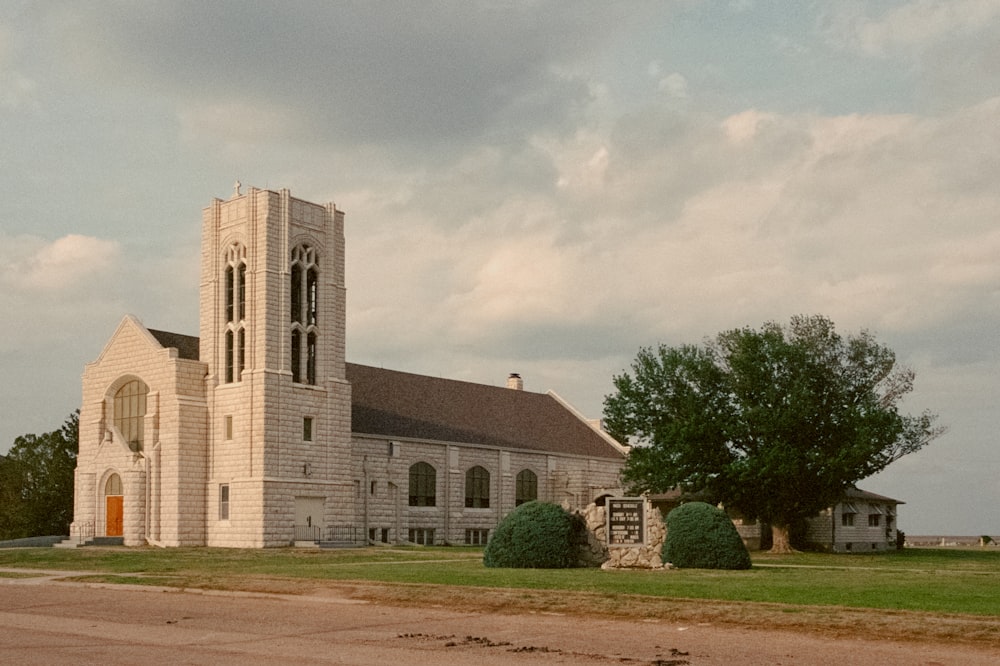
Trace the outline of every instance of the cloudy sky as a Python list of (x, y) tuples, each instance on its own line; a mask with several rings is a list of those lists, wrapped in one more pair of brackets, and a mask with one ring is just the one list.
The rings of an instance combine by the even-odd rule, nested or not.
[(554, 390), (589, 416), (599, 415), (613, 375), (626, 369), (642, 345), (698, 343), (721, 330), (819, 312), (833, 319), (843, 333), (868, 328), (918, 374), (906, 411), (936, 410), (950, 432), (861, 486), (905, 501), (899, 527), (911, 534), (1000, 534), (1000, 355), (1000, 0), (647, 2), (294, 2), (268, 3), (181, 1), (154, 3), (7, 0), (0, 13), (0, 453), (19, 435), (54, 430), (78, 404), (82, 366), (95, 358), (126, 312), (152, 327), (196, 335), (200, 209), (232, 193), (235, 179), (347, 210), (349, 360), (402, 370), (496, 384), (519, 371), (528, 390)]

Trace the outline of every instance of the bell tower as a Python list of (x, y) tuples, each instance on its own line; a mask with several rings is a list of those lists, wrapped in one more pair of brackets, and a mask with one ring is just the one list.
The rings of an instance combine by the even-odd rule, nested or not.
[(204, 210), (200, 294), (200, 359), (207, 364), (208, 545), (255, 547), (285, 545), (298, 538), (294, 517), (299, 506), (309, 506), (308, 527), (325, 529), (337, 514), (353, 513), (353, 487), (350, 474), (350, 388), (345, 377), (345, 290), (344, 213), (333, 204), (320, 205), (294, 198), (287, 189), (275, 191), (250, 188), (243, 194), (238, 183), (230, 200), (215, 200)]

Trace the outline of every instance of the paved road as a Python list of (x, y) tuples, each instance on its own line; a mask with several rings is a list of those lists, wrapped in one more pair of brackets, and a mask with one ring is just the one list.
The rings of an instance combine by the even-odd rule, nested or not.
[(485, 666), (519, 664), (564, 664), (638, 666), (749, 664), (1000, 664), (1000, 649), (989, 651), (955, 647), (820, 639), (795, 633), (678, 625), (661, 621), (623, 622), (554, 615), (492, 615), (437, 608), (415, 609), (356, 602), (333, 594), (300, 596), (189, 592), (120, 585), (97, 586), (60, 582), (53, 576), (30, 578), (0, 578), (0, 664), (189, 664), (238, 665), (275, 663), (376, 665), (397, 664), (410, 666), (470, 664)]

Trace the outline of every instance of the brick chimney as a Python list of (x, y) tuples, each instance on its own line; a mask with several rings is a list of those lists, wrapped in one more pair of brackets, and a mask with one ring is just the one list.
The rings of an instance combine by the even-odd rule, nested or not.
[(507, 388), (520, 391), (523, 390), (523, 381), (521, 377), (518, 373), (510, 373), (510, 374), (507, 380)]

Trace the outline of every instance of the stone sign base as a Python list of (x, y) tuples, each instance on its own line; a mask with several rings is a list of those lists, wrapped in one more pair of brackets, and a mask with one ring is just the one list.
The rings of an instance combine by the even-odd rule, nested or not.
[(579, 512), (587, 526), (587, 542), (580, 545), (578, 566), (593, 567), (599, 566), (603, 569), (665, 569), (661, 556), (666, 534), (666, 527), (659, 511), (646, 499), (644, 514), (646, 518), (645, 543), (639, 546), (607, 546), (607, 516), (605, 507), (592, 504)]

